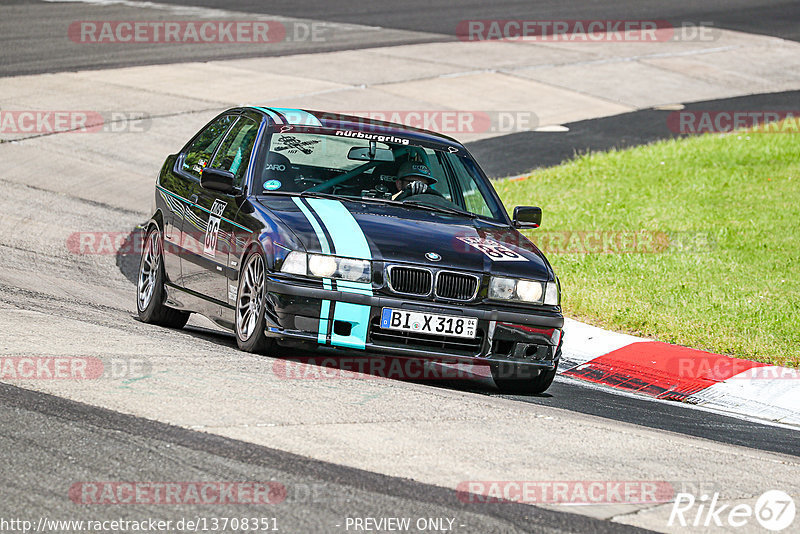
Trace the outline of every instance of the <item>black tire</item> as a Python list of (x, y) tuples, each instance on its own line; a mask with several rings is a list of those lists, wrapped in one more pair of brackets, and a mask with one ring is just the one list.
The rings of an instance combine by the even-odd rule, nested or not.
[(549, 388), (555, 377), (557, 370), (557, 366), (551, 370), (540, 371), (534, 376), (537, 371), (536, 367), (507, 363), (499, 363), (491, 366), (491, 370), (494, 381), (500, 391), (504, 393), (530, 395), (543, 393)]
[(168, 307), (164, 304), (166, 297), (164, 286), (165, 277), (163, 261), (163, 244), (160, 231), (157, 227), (152, 227), (148, 231), (142, 251), (137, 278), (137, 309), (139, 318), (143, 322), (173, 328), (182, 328), (188, 321), (190, 313)]
[(266, 259), (263, 252), (256, 251), (249, 254), (244, 261), (240, 272), (235, 311), (235, 331), (238, 348), (247, 352), (266, 354), (274, 350), (275, 341), (265, 335), (266, 281)]

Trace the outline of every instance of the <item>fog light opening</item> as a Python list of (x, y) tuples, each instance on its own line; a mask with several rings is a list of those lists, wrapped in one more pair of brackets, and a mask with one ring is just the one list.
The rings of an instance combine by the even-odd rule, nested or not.
[(350, 336), (352, 329), (352, 324), (348, 322), (336, 320), (333, 325), (333, 330), (334, 334), (341, 336)]

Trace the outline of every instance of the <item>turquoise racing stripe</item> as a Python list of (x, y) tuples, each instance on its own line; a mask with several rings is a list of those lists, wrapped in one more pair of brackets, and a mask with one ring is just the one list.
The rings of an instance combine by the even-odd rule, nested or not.
[[(354, 217), (342, 203), (336, 200), (308, 198), (308, 203), (321, 219), (331, 237), (336, 255), (340, 256), (370, 260), (372, 256), (366, 237)], [(369, 305), (340, 302), (335, 302), (333, 320), (350, 323), (351, 331), (348, 336), (331, 333), (331, 344), (337, 346), (364, 349), (365, 347), (371, 309)], [(336, 280), (336, 286), (339, 291), (371, 296), (373, 292), (371, 283)]]
[(323, 254), (330, 254), (331, 252), (329, 244), (323, 230), (310, 210), (305, 206), (300, 198), (296, 197), (291, 197), (294, 202), (306, 217), (314, 230), (320, 243), (320, 248)]
[(283, 124), (283, 120), (280, 117), (276, 112), (269, 108), (261, 107), (255, 107), (253, 108), (268, 114), (273, 121), (277, 124)]
[[(299, 197), (291, 197), (294, 202), (305, 216), (314, 230), (320, 243), (320, 248), (323, 253), (330, 254), (330, 246), (323, 230), (312, 213), (303, 203)], [(323, 300), (321, 304), (318, 333), (318, 344), (325, 344), (327, 341), (327, 334), (329, 325), (330, 309), (330, 300)], [(331, 279), (323, 279), (323, 288), (329, 290), (333, 289)]]
[(287, 123), (294, 125), (310, 126), (321, 127), (322, 125), (318, 118), (304, 110), (288, 108), (271, 108), (271, 110), (281, 114), (285, 118)]
[(368, 243), (364, 234), (354, 217), (340, 201), (331, 199), (307, 198), (308, 203), (314, 211), (318, 214), (320, 219), (325, 225), (332, 240), (336, 255), (340, 256), (370, 260), (372, 256)]

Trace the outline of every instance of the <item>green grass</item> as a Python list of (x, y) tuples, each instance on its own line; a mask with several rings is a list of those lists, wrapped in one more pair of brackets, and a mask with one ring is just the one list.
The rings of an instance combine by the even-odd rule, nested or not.
[[(607, 328), (651, 337), (663, 341), (770, 363), (797, 367), (800, 363), (800, 134), (744, 134), (710, 135), (666, 141), (622, 151), (584, 155), (559, 166), (532, 172), (526, 180), (496, 182), (496, 188), (510, 210), (517, 205), (539, 205), (544, 211), (542, 228), (525, 233), (541, 246), (562, 281), (564, 314)], [(598, 246), (580, 254), (580, 240), (568, 231), (599, 231), (631, 233), (638, 231), (656, 238), (655, 252), (633, 253), (598, 253)]]

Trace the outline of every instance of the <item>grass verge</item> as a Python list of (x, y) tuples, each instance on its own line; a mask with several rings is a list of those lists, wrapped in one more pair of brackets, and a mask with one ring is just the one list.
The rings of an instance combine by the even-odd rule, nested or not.
[(506, 180), (494, 184), (507, 206), (539, 205), (544, 212), (542, 228), (525, 233), (542, 248), (562, 281), (564, 314), (610, 329), (638, 334), (664, 341), (748, 359), (795, 367), (800, 366), (800, 134), (735, 133), (669, 140), (627, 150), (585, 155), (556, 167), (535, 171), (523, 180)]

